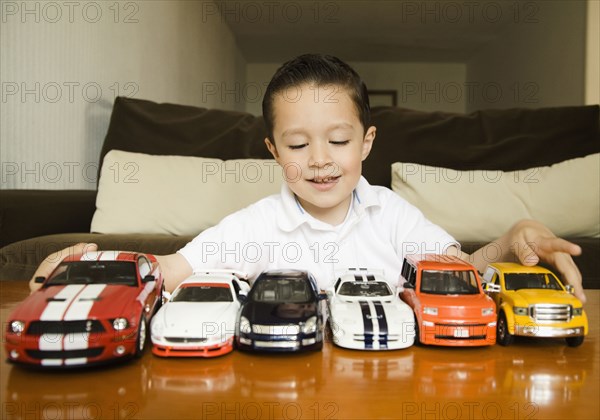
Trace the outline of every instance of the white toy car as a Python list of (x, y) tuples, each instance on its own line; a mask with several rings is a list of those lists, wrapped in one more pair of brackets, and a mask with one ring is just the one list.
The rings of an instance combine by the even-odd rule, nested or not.
[(384, 279), (381, 272), (362, 270), (350, 270), (339, 276), (333, 287), (327, 290), (330, 322), (334, 343), (341, 347), (366, 350), (388, 350), (405, 348), (410, 346), (414, 343), (415, 329), (413, 312), (408, 305), (401, 301), (399, 297)]
[(239, 279), (244, 277), (238, 273), (213, 270), (201, 273), (196, 273), (182, 282), (152, 319), (151, 326), (152, 352), (156, 355), (166, 357), (212, 357), (232, 352), (238, 312), (242, 301), (251, 287), (244, 281)]

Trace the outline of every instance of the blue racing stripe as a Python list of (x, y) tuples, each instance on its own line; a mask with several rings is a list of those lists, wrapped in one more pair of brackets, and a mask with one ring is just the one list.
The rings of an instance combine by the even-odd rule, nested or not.
[(373, 349), (373, 323), (371, 318), (369, 304), (365, 301), (359, 301), (362, 313), (364, 328), (365, 348), (369, 349)]
[(374, 304), (377, 317), (379, 325), (379, 343), (381, 348), (387, 348), (388, 340), (388, 328), (387, 319), (385, 313), (384, 308), (381, 302), (375, 301)]

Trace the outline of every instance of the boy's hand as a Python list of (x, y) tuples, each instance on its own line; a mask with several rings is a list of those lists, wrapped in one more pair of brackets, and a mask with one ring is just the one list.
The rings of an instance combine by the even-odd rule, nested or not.
[(79, 243), (48, 255), (40, 264), (30, 281), (29, 286), (31, 292), (38, 290), (42, 285), (34, 282), (35, 278), (40, 276), (44, 277), (48, 277), (64, 258), (70, 255), (78, 254), (95, 251), (98, 249), (97, 245), (92, 243)]
[[(516, 261), (529, 267), (535, 265), (541, 260), (554, 266), (566, 283), (573, 286), (575, 296), (585, 303), (586, 297), (582, 287), (582, 276), (571, 256), (581, 255), (581, 248), (577, 245), (557, 237), (542, 223), (532, 220), (522, 220), (514, 225), (507, 233), (497, 240), (479, 249), (469, 256), (461, 251), (456, 247), (451, 247), (447, 252), (458, 256), (474, 265), (480, 272), (484, 272), (489, 262)], [(495, 257), (490, 261), (490, 255)]]
[(533, 220), (523, 220), (514, 225), (508, 233), (508, 242), (511, 249), (521, 264), (529, 266), (536, 265), (541, 260), (552, 265), (558, 270), (562, 277), (566, 282), (574, 287), (575, 294), (582, 302), (586, 302), (586, 297), (582, 287), (582, 277), (580, 271), (573, 261), (572, 256), (576, 256), (581, 254), (581, 248), (577, 245), (563, 239), (556, 237), (545, 225)]

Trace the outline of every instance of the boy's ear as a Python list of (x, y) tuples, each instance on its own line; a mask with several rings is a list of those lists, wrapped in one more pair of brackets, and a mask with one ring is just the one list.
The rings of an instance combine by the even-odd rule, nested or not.
[(368, 129), (363, 140), (362, 149), (362, 159), (363, 161), (367, 158), (370, 153), (373, 143), (374, 140), (376, 136), (376, 126), (372, 126), (368, 128)]
[(264, 141), (270, 153), (273, 155), (274, 159), (276, 159), (276, 161), (279, 157), (276, 147), (267, 136)]

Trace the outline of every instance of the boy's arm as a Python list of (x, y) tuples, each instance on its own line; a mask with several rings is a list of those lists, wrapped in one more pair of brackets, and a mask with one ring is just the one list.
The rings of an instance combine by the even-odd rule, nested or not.
[[(182, 255), (176, 253), (170, 255), (160, 256), (156, 256), (162, 274), (165, 280), (165, 287), (167, 291), (171, 292), (181, 281), (190, 276), (193, 272), (192, 268), (187, 261)], [(63, 259), (69, 255), (97, 251), (97, 245), (92, 243), (79, 243), (72, 246), (48, 255), (39, 266), (31, 279), (29, 283), (30, 291), (37, 291), (42, 285), (35, 282), (35, 278), (39, 276), (48, 277)]]
[(541, 260), (552, 265), (558, 270), (565, 281), (574, 287), (575, 295), (583, 302), (587, 301), (582, 286), (582, 275), (571, 257), (581, 254), (581, 248), (577, 245), (557, 237), (545, 225), (533, 220), (522, 220), (514, 225), (508, 232), (497, 240), (486, 245), (470, 255), (464, 253), (455, 247), (450, 247), (447, 252), (458, 256), (474, 265), (482, 273), (489, 262), (504, 261), (517, 261), (524, 265), (530, 266), (535, 265)]
[(172, 292), (177, 286), (182, 281), (193, 274), (192, 268), (186, 259), (179, 253), (174, 254), (159, 256), (157, 254), (156, 258), (159, 264), (161, 272), (163, 276), (166, 291)]

